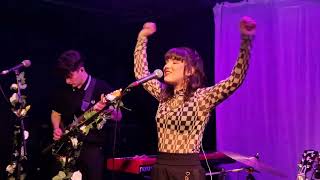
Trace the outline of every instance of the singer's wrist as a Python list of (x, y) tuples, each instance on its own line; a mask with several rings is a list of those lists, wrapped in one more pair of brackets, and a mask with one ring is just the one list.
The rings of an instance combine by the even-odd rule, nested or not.
[(148, 39), (148, 37), (144, 35), (139, 34), (138, 36), (138, 40), (143, 40), (147, 41)]

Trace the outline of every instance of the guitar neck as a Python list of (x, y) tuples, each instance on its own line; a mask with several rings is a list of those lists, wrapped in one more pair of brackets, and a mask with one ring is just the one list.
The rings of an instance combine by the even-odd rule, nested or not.
[[(95, 105), (102, 102), (101, 100), (98, 102), (86, 111), (79, 117), (77, 119), (75, 123), (72, 123), (71, 127), (68, 128), (70, 129), (75, 126), (80, 127), (85, 124), (89, 120), (95, 116), (101, 113), (104, 109), (98, 110), (94, 109)], [(105, 107), (109, 106), (112, 102), (120, 98), (121, 96), (121, 90), (117, 90), (112, 93), (105, 96), (106, 100), (106, 102), (104, 102), (105, 106)], [(106, 113), (110, 113), (113, 111), (110, 111)], [(112, 96), (114, 97), (109, 97), (108, 99), (108, 96)]]
[[(94, 106), (93, 106), (86, 111), (79, 117), (78, 116), (77, 121), (78, 125), (81, 125), (82, 124), (96, 115), (102, 112), (103, 110), (103, 109), (99, 111), (94, 109)], [(95, 104), (102, 102), (100, 101)]]

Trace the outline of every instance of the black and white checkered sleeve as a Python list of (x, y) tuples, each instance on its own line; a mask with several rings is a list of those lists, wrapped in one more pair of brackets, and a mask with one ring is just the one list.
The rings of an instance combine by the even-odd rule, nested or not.
[[(137, 42), (134, 53), (134, 71), (136, 79), (140, 79), (149, 75), (150, 73), (148, 68), (147, 55), (146, 48), (147, 50), (147, 43), (148, 39), (145, 37), (139, 37), (137, 41)], [(148, 81), (142, 85), (152, 96), (154, 96), (158, 101), (160, 98), (161, 84), (159, 80), (154, 79), (152, 80)]]
[(242, 40), (241, 44), (240, 51), (237, 61), (232, 71), (230, 76), (226, 79), (221, 81), (215, 85), (213, 86), (201, 89), (199, 91), (200, 94), (203, 99), (200, 106), (205, 106), (206, 109), (211, 109), (213, 108), (224, 100), (232, 94), (243, 82), (247, 73), (248, 66), (249, 64), (251, 45), (253, 37), (247, 36), (242, 35)]

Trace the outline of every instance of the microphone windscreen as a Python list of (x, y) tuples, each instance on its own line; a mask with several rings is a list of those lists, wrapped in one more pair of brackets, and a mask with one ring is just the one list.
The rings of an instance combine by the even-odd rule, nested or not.
[(158, 79), (162, 77), (163, 75), (163, 74), (162, 70), (158, 69), (157, 69), (154, 71), (154, 75), (155, 73)]
[(29, 60), (23, 60), (22, 63), (24, 67), (28, 67), (31, 66), (31, 61)]

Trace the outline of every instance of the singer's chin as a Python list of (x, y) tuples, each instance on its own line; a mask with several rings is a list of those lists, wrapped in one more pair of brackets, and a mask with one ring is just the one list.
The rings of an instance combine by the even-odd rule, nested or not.
[(175, 85), (176, 84), (174, 80), (169, 78), (164, 77), (164, 82), (169, 85)]

